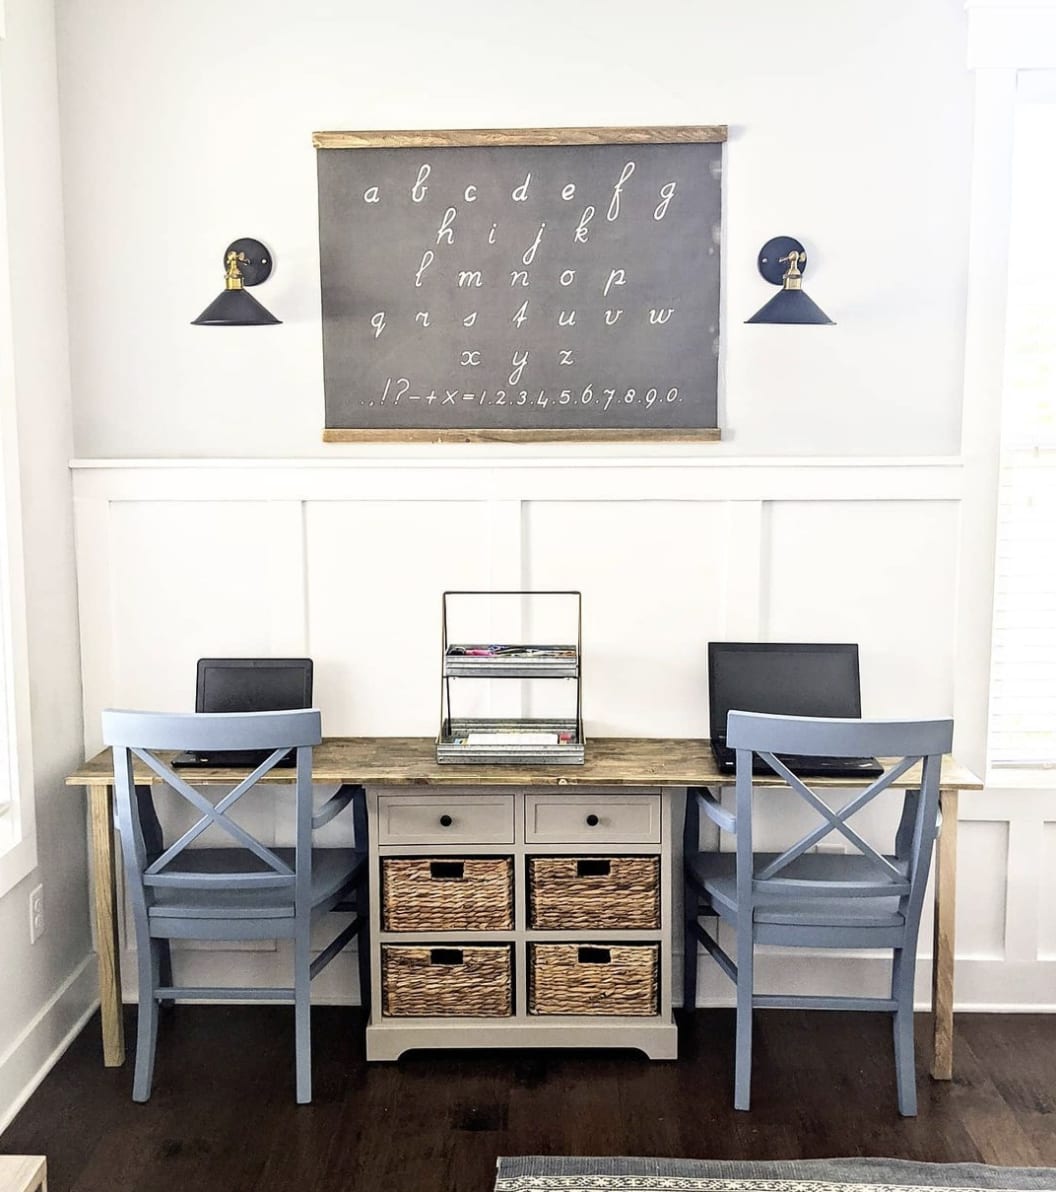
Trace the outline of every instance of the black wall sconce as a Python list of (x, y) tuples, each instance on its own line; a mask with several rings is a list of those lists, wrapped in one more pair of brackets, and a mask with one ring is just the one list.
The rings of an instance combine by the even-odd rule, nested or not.
[(803, 245), (793, 238), (783, 236), (770, 239), (760, 250), (758, 258), (759, 273), (771, 284), (782, 286), (781, 290), (754, 315), (746, 323), (835, 325), (832, 321), (802, 289), (802, 273), (806, 266), (806, 254)]
[(230, 244), (225, 252), (225, 289), (191, 324), (206, 326), (249, 326), (278, 324), (282, 321), (275, 317), (243, 287), (261, 284), (270, 276), (273, 262), (271, 253), (259, 240), (243, 238)]

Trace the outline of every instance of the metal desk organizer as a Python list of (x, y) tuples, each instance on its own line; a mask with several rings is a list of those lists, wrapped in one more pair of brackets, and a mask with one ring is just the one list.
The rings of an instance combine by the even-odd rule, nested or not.
[[(440, 729), (435, 743), (438, 763), (469, 764), (584, 764), (585, 748), (582, 714), (582, 597), (579, 591), (444, 591), (442, 598), (442, 644)], [(449, 630), (449, 601), (465, 597), (530, 600), (561, 597), (575, 604), (575, 644), (523, 643), (492, 644), (452, 642)], [(452, 679), (561, 679), (575, 683), (575, 718), (457, 718), (452, 715)], [(539, 741), (542, 736), (555, 736), (557, 741)], [(501, 740), (471, 739), (497, 736)], [(523, 735), (524, 741), (510, 740)]]

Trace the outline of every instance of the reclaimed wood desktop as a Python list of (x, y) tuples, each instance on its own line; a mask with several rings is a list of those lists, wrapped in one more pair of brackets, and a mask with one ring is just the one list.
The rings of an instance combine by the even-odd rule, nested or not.
[[(370, 788), (433, 787), (531, 788), (534, 792), (643, 787), (659, 790), (691, 786), (718, 787), (731, 784), (732, 776), (719, 774), (707, 739), (588, 738), (585, 763), (581, 766), (545, 767), (438, 765), (432, 738), (378, 738), (327, 738), (313, 752), (313, 780), (320, 785), (361, 784)], [(122, 1017), (113, 796), (113, 772), (110, 751), (105, 749), (67, 778), (66, 785), (87, 787), (89, 797), (92, 874), (97, 939), (104, 1064), (120, 1067), (125, 1057)], [(948, 756), (943, 763), (940, 799), (943, 823), (936, 850), (933, 971), (934, 1045), (932, 1076), (946, 1081), (952, 1078), (957, 801), (960, 790), (982, 790), (982, 781)], [(194, 785), (235, 784), (244, 771), (202, 768), (193, 770)], [(861, 781), (828, 778), (811, 780), (814, 787), (853, 787)], [(136, 762), (136, 784), (157, 785), (160, 779)], [(894, 785), (908, 788), (919, 782), (919, 767), (909, 771)], [(289, 783), (289, 772), (273, 771), (264, 782)], [(758, 778), (758, 785), (781, 785), (777, 779)]]

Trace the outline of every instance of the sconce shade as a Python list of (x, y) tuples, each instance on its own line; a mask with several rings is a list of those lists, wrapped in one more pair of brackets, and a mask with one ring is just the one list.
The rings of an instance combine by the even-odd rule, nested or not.
[(760, 250), (757, 262), (760, 274), (770, 283), (782, 287), (777, 294), (746, 322), (754, 324), (797, 324), (834, 325), (834, 321), (802, 290), (802, 274), (806, 266), (806, 255), (803, 245), (792, 237), (780, 236), (770, 240)]
[(282, 322), (274, 316), (258, 301), (244, 289), (224, 290), (193, 322), (194, 325), (211, 326), (246, 326), (278, 324)]
[(804, 291), (782, 289), (753, 316), (745, 322), (750, 323), (791, 324), (825, 324), (834, 325), (834, 321), (830, 319)]
[(273, 262), (271, 253), (261, 242), (250, 238), (242, 238), (229, 245), (225, 252), (225, 289), (191, 324), (205, 326), (255, 326), (280, 324), (281, 320), (272, 315), (262, 304), (246, 291), (244, 287), (256, 285), (266, 280), (270, 274)]

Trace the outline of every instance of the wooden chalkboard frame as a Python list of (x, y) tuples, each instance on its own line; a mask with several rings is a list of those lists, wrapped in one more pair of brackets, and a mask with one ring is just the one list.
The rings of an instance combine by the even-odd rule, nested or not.
[[(316, 131), (311, 135), (315, 150), (337, 149), (544, 146), (724, 143), (727, 139), (727, 125), (691, 125), (506, 129)], [(704, 442), (721, 440), (721, 430), (717, 427), (692, 428), (404, 428), (361, 428), (325, 427), (322, 436), (324, 442), (548, 442), (571, 441), (610, 442)]]

